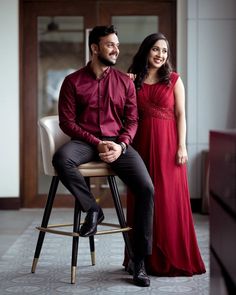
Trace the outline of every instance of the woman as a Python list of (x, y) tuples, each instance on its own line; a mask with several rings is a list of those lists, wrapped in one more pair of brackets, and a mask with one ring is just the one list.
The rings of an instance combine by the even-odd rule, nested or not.
[[(189, 276), (206, 272), (198, 247), (192, 217), (187, 177), (186, 163), (188, 159), (186, 145), (185, 93), (183, 83), (178, 74), (172, 71), (170, 60), (170, 50), (168, 41), (162, 33), (148, 35), (140, 46), (128, 71), (133, 78), (136, 88), (139, 113), (139, 127), (134, 142), (134, 147), (138, 150), (148, 169), (155, 187), (153, 237), (153, 252), (146, 262), (146, 269), (149, 274), (161, 276)], [(127, 217), (128, 223), (132, 226), (132, 216), (133, 204), (132, 197), (128, 196)], [(127, 260), (123, 263), (127, 266)]]

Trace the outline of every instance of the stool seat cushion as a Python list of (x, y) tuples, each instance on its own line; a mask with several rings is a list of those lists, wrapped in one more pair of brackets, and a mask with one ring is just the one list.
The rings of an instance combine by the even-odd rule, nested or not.
[(84, 177), (99, 177), (104, 176), (115, 175), (115, 174), (112, 170), (109, 165), (104, 162), (100, 161), (92, 161), (87, 163), (79, 165), (78, 168), (79, 170)]

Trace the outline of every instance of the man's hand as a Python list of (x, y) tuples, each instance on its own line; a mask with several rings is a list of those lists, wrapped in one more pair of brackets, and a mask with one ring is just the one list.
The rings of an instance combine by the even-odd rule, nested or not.
[(106, 146), (107, 150), (103, 152), (100, 152), (99, 155), (102, 161), (109, 163), (111, 163), (115, 161), (121, 155), (122, 151), (122, 149), (120, 145), (114, 142), (110, 141), (103, 141), (103, 144)]
[(104, 153), (109, 151), (109, 149), (107, 145), (104, 141), (100, 141), (98, 145), (97, 146), (98, 152), (100, 153)]

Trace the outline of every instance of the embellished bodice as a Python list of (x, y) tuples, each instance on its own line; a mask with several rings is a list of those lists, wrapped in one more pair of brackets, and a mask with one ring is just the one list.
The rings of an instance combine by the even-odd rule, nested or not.
[(144, 83), (138, 93), (137, 101), (138, 101), (139, 116), (140, 120), (150, 117), (169, 120), (175, 120), (175, 114), (174, 109), (175, 105), (174, 92), (174, 87), (177, 80), (179, 76), (176, 72), (172, 72), (170, 78), (171, 83), (168, 85), (161, 83), (152, 84), (152, 85)]

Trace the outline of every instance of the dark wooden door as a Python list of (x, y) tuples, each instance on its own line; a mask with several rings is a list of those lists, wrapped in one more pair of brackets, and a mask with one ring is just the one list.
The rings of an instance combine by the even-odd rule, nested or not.
[[(121, 49), (118, 66), (125, 71), (132, 56), (135, 52), (145, 33), (152, 32), (159, 30), (166, 34), (172, 47), (173, 61), (175, 65), (176, 39), (176, 1), (96, 1), (62, 0), (20, 0), (20, 28), (21, 32), (20, 51), (21, 55), (20, 74), (21, 97), (20, 112), (20, 125), (21, 143), (20, 148), (21, 160), (20, 169), (21, 181), (20, 194), (22, 207), (44, 207), (48, 184), (42, 190), (41, 183), (45, 183), (40, 174), (41, 166), (39, 140), (37, 123), (40, 116), (54, 114), (57, 101), (52, 99), (45, 103), (51, 106), (45, 112), (42, 102), (43, 97), (52, 95), (48, 89), (47, 81), (53, 76), (55, 84), (55, 75), (62, 74), (64, 69), (83, 66), (88, 58), (86, 51), (86, 42), (89, 29), (97, 25), (114, 23), (120, 33)], [(93, 180), (92, 184), (102, 206), (111, 207), (112, 203), (108, 193), (106, 181), (102, 180)], [(56, 198), (56, 206), (64, 207), (73, 205), (73, 198), (68, 196), (62, 189), (60, 198)], [(57, 43), (57, 37), (49, 28), (54, 29), (58, 22), (61, 27), (56, 35), (63, 34), (63, 43)], [(78, 43), (72, 46), (67, 41), (70, 35), (76, 37), (76, 29), (80, 35)], [(75, 48), (75, 53), (73, 57), (63, 58), (71, 47)], [(128, 28), (133, 29), (132, 38), (126, 35)], [(78, 49), (78, 62), (74, 60)], [(137, 33), (137, 25), (142, 27)], [(71, 64), (63, 67), (66, 63)], [(125, 194), (125, 189), (121, 192)]]

